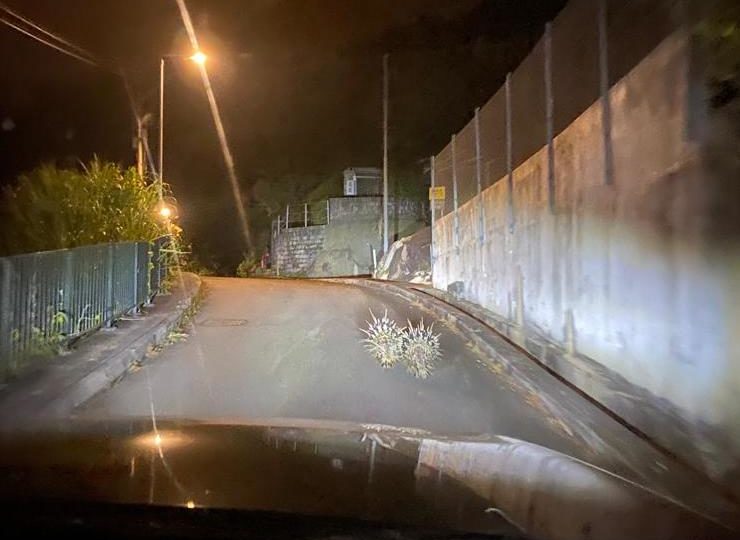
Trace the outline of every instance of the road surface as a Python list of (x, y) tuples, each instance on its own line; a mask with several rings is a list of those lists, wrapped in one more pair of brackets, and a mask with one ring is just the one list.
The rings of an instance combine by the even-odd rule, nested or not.
[[(444, 435), (503, 435), (537, 444), (583, 460), (712, 515), (730, 516), (736, 509), (696, 472), (675, 460), (548, 373), (532, 359), (519, 352), (481, 325), (456, 326), (451, 308), (410, 301), (391, 289), (307, 280), (205, 278), (206, 297), (186, 337), (150, 356), (140, 367), (78, 409), (75, 416), (87, 419), (148, 417), (235, 423), (267, 423), (276, 417), (343, 421), (420, 428)], [(399, 325), (423, 319), (439, 332), (443, 356), (430, 378), (423, 380), (411, 376), (402, 365), (383, 370), (361, 343), (370, 311), (380, 315), (386, 311)], [(497, 344), (492, 350), (476, 344), (487, 340)], [(433, 311), (447, 320), (434, 320)]]
[(361, 328), (365, 328), (371, 310), (376, 314), (387, 313), (400, 324), (419, 321), (432, 322), (434, 316), (394, 295), (351, 285), (305, 280), (205, 278), (206, 297), (185, 339), (165, 347), (109, 390), (95, 397), (78, 412), (83, 417), (149, 416), (152, 411), (158, 416), (197, 419), (238, 420), (283, 417), (338, 420), (422, 428), (440, 433), (457, 434), (498, 433), (570, 450), (570, 441), (556, 432), (533, 408), (476, 359), (469, 342), (437, 321), (434, 327), (440, 334), (443, 356), (433, 374), (426, 380), (414, 378), (400, 365), (384, 370), (364, 348)]

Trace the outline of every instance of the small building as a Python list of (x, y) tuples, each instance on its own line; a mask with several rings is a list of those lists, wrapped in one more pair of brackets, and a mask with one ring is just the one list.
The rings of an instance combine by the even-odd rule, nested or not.
[[(377, 258), (382, 255), (382, 222), (383, 218), (382, 169), (373, 167), (353, 167), (343, 170), (344, 196), (299, 204), (297, 210), (290, 205), (273, 221), (271, 249), (272, 266), (279, 275), (323, 277), (371, 274), (375, 268)], [(389, 242), (412, 233), (425, 226), (427, 221), (426, 202), (407, 198), (388, 197)]]
[(382, 195), (382, 169), (373, 167), (351, 167), (344, 170), (344, 196), (373, 196)]

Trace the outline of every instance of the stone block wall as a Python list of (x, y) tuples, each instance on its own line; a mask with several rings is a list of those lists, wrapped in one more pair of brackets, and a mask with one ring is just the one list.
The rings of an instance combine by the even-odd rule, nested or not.
[(326, 232), (326, 225), (292, 228), (282, 231), (273, 237), (272, 254), (272, 265), (274, 270), (282, 275), (305, 275), (314, 262), (318, 253), (323, 249)]

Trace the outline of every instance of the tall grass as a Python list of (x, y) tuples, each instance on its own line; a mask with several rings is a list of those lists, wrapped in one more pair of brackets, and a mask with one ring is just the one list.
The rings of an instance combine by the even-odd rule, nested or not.
[(0, 252), (5, 255), (9, 254), (66, 248), (106, 242), (149, 240), (168, 233), (166, 224), (158, 218), (156, 211), (159, 201), (157, 188), (140, 176), (134, 168), (122, 169), (119, 165), (95, 159), (89, 163), (76, 169), (64, 169), (51, 165), (43, 165), (20, 177), (15, 185), (4, 190), (0, 208)]

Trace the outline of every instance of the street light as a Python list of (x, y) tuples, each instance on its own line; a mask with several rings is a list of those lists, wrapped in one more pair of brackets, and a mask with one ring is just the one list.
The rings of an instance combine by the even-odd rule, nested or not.
[(176, 200), (173, 197), (169, 196), (161, 199), (155, 210), (156, 214), (164, 221), (167, 222), (178, 219), (178, 213), (179, 214)]
[(207, 57), (202, 51), (198, 51), (188, 58), (197, 64), (202, 65), (203, 65), (207, 59)]
[(181, 55), (165, 55), (160, 58), (160, 93), (159, 116), (159, 172), (158, 193), (160, 201), (163, 199), (163, 163), (164, 123), (164, 76), (165, 60), (169, 58), (187, 58), (200, 66), (204, 66), (207, 56), (201, 51), (197, 51), (192, 55), (188, 57)]

